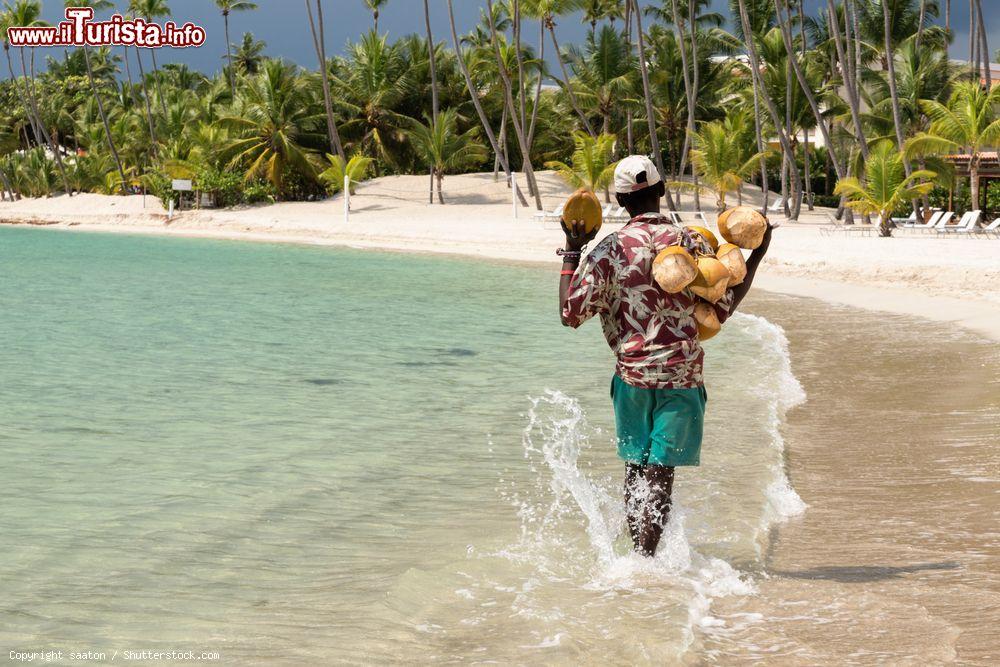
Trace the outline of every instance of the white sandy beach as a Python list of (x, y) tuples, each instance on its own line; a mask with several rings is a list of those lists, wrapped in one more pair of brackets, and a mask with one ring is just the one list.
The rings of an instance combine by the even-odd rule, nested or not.
[[(345, 223), (343, 199), (339, 196), (322, 202), (290, 203), (234, 209), (182, 211), (169, 222), (160, 202), (151, 196), (114, 197), (88, 194), (0, 203), (0, 222), (88, 230), (346, 246), (400, 251), (455, 254), (513, 261), (557, 263), (554, 251), (563, 238), (556, 222), (543, 224), (533, 217), (534, 208), (521, 208), (515, 221), (509, 188), (490, 174), (448, 176), (444, 182), (446, 206), (427, 204), (427, 176), (401, 176), (380, 178), (361, 184), (352, 200), (350, 220)], [(995, 238), (940, 238), (936, 235), (902, 233), (891, 239), (842, 234), (822, 235), (819, 229), (829, 223), (824, 209), (803, 213), (800, 223), (782, 225), (756, 283), (762, 290), (819, 298), (834, 303), (952, 322), (1000, 341), (1000, 241)], [(538, 174), (547, 211), (555, 208), (570, 191), (552, 172)], [(695, 223), (691, 198), (685, 197), (683, 219)], [(714, 210), (714, 197), (702, 197), (704, 210)]]

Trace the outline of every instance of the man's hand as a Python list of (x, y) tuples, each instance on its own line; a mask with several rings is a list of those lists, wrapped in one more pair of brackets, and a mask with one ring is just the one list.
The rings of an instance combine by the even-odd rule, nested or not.
[(566, 249), (572, 251), (579, 251), (591, 240), (592, 236), (587, 234), (585, 228), (585, 222), (582, 220), (572, 220), (570, 221), (562, 220), (563, 226), (566, 233)]

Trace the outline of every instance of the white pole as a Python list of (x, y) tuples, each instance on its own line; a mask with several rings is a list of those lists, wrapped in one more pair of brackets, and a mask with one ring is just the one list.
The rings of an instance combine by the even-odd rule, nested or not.
[(344, 181), (344, 219), (345, 225), (349, 223), (350, 211), (350, 177), (345, 174)]
[(516, 172), (511, 172), (511, 187), (512, 197), (513, 217), (514, 221), (518, 219), (517, 187), (516, 176)]
[(172, 220), (174, 208), (174, 201), (172, 197), (169, 199), (168, 206), (168, 221)]

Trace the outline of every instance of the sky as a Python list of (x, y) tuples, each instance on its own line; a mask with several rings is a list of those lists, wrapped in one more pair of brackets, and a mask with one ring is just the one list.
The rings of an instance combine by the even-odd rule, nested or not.
[[(259, 8), (255, 11), (233, 14), (230, 18), (231, 41), (239, 42), (243, 33), (249, 31), (267, 43), (266, 54), (286, 58), (306, 67), (315, 67), (317, 62), (310, 35), (303, 0), (258, 0)], [(222, 17), (211, 0), (167, 0), (177, 24), (191, 21), (205, 28), (209, 36), (204, 46), (190, 49), (161, 49), (156, 55), (160, 63), (181, 62), (201, 71), (214, 72), (221, 68), (226, 50)], [(346, 44), (372, 28), (372, 17), (362, 0), (324, 0), (328, 56), (342, 53)], [(423, 1), (419, 0), (390, 0), (380, 16), (379, 28), (393, 39), (414, 32), (424, 33)], [(951, 53), (956, 58), (968, 57), (968, 2), (952, 0), (952, 24), (957, 34)], [(460, 34), (470, 31), (478, 21), (480, 9), (486, 6), (486, 0), (454, 0), (457, 26)], [(436, 40), (451, 43), (446, 0), (431, 0), (432, 26)], [(557, 31), (561, 43), (582, 42), (589, 26), (582, 24), (578, 17), (566, 16), (559, 21)], [(1000, 18), (985, 8), (991, 55), (1000, 47)], [(53, 24), (63, 19), (62, 2), (47, 0), (43, 4), (43, 19)], [(537, 27), (530, 22), (525, 29), (525, 41), (535, 46), (537, 41)], [(713, 0), (713, 8), (728, 16), (728, 0)], [(814, 14), (819, 6), (825, 6), (825, 0), (805, 0)], [(127, 5), (126, 0), (118, 0), (119, 7)], [(650, 4), (649, 0), (641, 0), (641, 5)], [(1000, 0), (989, 0), (985, 5)]]

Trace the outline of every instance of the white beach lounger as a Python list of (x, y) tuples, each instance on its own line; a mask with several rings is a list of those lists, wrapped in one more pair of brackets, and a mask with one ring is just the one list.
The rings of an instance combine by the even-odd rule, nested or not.
[(1000, 238), (1000, 218), (997, 218), (987, 226), (982, 228), (976, 229), (975, 232), (977, 235), (986, 236), (994, 235)]
[(949, 211), (942, 211), (933, 215), (929, 221), (922, 225), (918, 225), (912, 228), (917, 231), (924, 232), (933, 232), (940, 227), (948, 224), (954, 216), (954, 213)]
[(916, 211), (913, 211), (909, 216), (905, 218), (901, 218), (897, 217), (891, 218), (892, 222), (898, 226), (905, 227), (912, 227), (917, 224)]
[(560, 219), (565, 206), (565, 204), (561, 204), (554, 212), (540, 211), (536, 212), (533, 217), (541, 221), (546, 221), (550, 219)]
[(966, 212), (956, 225), (941, 227), (937, 230), (939, 233), (950, 234), (966, 234), (973, 233), (976, 226), (978, 226), (982, 212), (978, 210)]
[(784, 210), (784, 200), (780, 197), (774, 204), (767, 209), (770, 212), (778, 212)]

